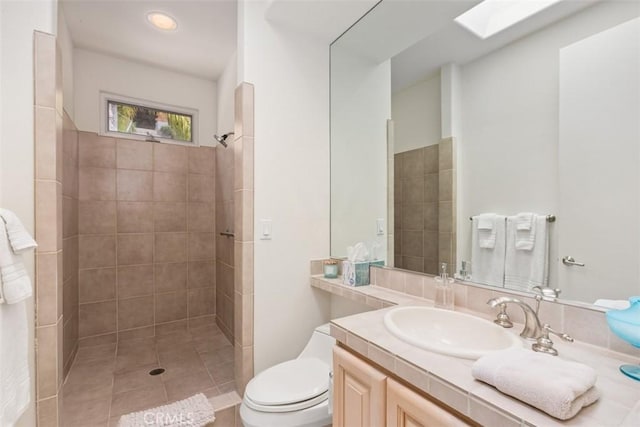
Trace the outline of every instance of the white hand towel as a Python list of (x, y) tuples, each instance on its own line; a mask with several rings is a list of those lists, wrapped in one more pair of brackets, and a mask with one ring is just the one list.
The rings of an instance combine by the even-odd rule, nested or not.
[(472, 375), (477, 379), (493, 386), (502, 392), (529, 404), (541, 410), (554, 417), (565, 420), (573, 417), (584, 407), (594, 403), (600, 396), (599, 392), (595, 386), (597, 375), (594, 369), (581, 363), (574, 362), (524, 349), (512, 349), (492, 353), (477, 360), (472, 367)]
[(30, 381), (28, 361), (28, 335), (27, 324), (28, 320), (25, 302), (14, 304), (0, 304), (0, 426), (13, 426), (28, 407), (31, 398), (30, 391)]
[(495, 224), (497, 215), (492, 213), (487, 213), (474, 217), (473, 226), (474, 231), (477, 231), (479, 244), (481, 248), (486, 248), (491, 249), (495, 247), (497, 230)]
[(480, 230), (478, 228), (479, 216), (472, 217), (472, 258), (473, 272), (472, 277), (474, 282), (497, 286), (503, 286), (504, 282), (505, 252), (505, 217), (500, 215), (489, 214), (493, 216), (492, 229), (494, 235), (492, 248), (481, 244)]
[(37, 247), (37, 243), (28, 232), (16, 214), (10, 210), (4, 209), (0, 209), (0, 216), (5, 222), (9, 240), (13, 250), (16, 253)]
[(505, 278), (504, 283), (506, 288), (522, 290), (530, 290), (535, 286), (547, 287), (548, 283), (549, 257), (549, 226), (545, 215), (535, 215), (534, 221), (531, 227), (535, 232), (535, 243), (531, 250), (520, 250), (517, 246), (517, 228), (518, 220), (516, 216), (511, 216), (507, 218), (506, 227), (506, 245), (505, 268)]
[(30, 278), (22, 262), (22, 256), (15, 254), (10, 246), (4, 222), (0, 220), (0, 286), (2, 289), (1, 293), (4, 303), (9, 304), (14, 304), (31, 297), (33, 292)]
[(532, 213), (520, 213), (516, 215), (516, 250), (532, 250), (535, 244), (536, 230), (536, 215)]
[(602, 307), (609, 309), (624, 310), (630, 307), (630, 302), (626, 300), (621, 300), (601, 299), (597, 299), (594, 303), (594, 305)]

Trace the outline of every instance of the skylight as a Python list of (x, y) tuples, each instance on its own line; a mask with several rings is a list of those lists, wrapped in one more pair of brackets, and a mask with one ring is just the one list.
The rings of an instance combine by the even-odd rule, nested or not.
[(508, 28), (525, 19), (562, 0), (485, 0), (454, 19), (455, 21), (479, 37), (485, 39)]

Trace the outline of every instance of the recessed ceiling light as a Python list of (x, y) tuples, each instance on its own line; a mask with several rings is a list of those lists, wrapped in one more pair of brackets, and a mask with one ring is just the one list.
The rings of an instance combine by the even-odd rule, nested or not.
[(147, 13), (147, 18), (148, 22), (156, 28), (160, 30), (167, 31), (174, 31), (177, 27), (177, 23), (175, 19), (165, 13), (155, 11)]
[(485, 39), (499, 32), (504, 30), (562, 0), (485, 0), (454, 19), (455, 21), (479, 37)]

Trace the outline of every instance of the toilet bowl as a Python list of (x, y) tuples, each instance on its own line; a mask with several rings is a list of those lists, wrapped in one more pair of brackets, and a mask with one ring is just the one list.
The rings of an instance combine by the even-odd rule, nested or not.
[(247, 385), (240, 409), (240, 415), (244, 427), (320, 427), (331, 425), (332, 417), (329, 411), (329, 398), (330, 376), (332, 369), (332, 351), (335, 341), (329, 334), (329, 325), (325, 324), (316, 328), (306, 346), (297, 358), (278, 364), (263, 371), (254, 377)]

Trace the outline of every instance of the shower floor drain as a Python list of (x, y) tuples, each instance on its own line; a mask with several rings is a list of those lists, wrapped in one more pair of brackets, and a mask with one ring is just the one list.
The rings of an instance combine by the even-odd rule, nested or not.
[(165, 369), (163, 368), (157, 368), (155, 369), (151, 369), (153, 370), (149, 371), (149, 375), (150, 375), (154, 376), (159, 375), (165, 372)]

